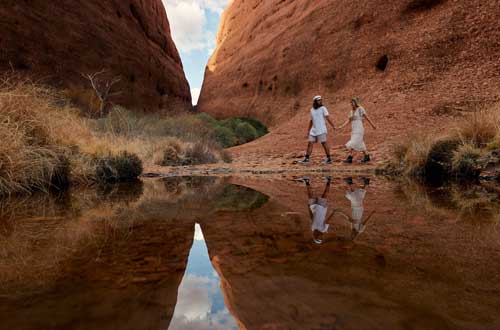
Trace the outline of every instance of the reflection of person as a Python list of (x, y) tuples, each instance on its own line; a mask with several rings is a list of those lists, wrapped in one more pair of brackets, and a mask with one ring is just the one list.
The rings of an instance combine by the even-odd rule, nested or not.
[(323, 105), (321, 96), (316, 96), (313, 100), (313, 106), (310, 111), (310, 120), (308, 130), (309, 143), (308, 144), (306, 154), (304, 159), (299, 163), (306, 164), (310, 162), (310, 156), (313, 150), (314, 143), (320, 142), (322, 145), (326, 155), (326, 160), (322, 163), (328, 164), (332, 163), (329, 146), (327, 142), (327, 130), (326, 121), (335, 129), (335, 127), (329, 116), (327, 108)]
[(366, 189), (370, 182), (368, 178), (363, 178), (363, 183), (361, 186), (357, 187), (354, 186), (352, 178), (345, 179), (348, 185), (348, 190), (345, 196), (351, 203), (351, 217), (347, 216), (351, 222), (352, 232), (352, 239), (356, 238), (360, 234), (365, 230), (366, 225), (371, 218), (373, 214), (372, 212), (367, 218), (363, 220), (364, 208), (363, 204), (366, 196)]
[(328, 208), (327, 201), (327, 197), (330, 190), (331, 178), (327, 177), (326, 185), (321, 197), (314, 197), (313, 191), (310, 184), (310, 180), (306, 178), (303, 179), (304, 183), (306, 184), (308, 196), (308, 209), (312, 222), (311, 228), (313, 235), (313, 241), (317, 244), (323, 244), (323, 235), (328, 232), (329, 226), (329, 222), (334, 213), (332, 213), (327, 219)]
[(350, 121), (352, 128), (351, 135), (351, 139), (347, 142), (346, 147), (349, 151), (349, 155), (344, 162), (347, 163), (352, 163), (353, 159), (353, 151), (363, 152), (364, 156), (363, 163), (366, 163), (370, 161), (370, 155), (368, 154), (366, 146), (364, 140), (364, 128), (363, 121), (365, 118), (374, 130), (376, 127), (368, 116), (366, 110), (362, 107), (358, 98), (354, 97), (351, 101), (352, 110), (348, 120), (338, 128), (340, 129), (347, 125)]

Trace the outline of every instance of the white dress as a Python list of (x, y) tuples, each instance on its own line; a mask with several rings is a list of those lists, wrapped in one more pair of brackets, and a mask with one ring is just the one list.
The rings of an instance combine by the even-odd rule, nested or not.
[(348, 192), (345, 196), (351, 203), (352, 215), (351, 219), (353, 228), (359, 233), (364, 232), (364, 226), (362, 221), (364, 210), (363, 204), (366, 193), (366, 189), (357, 189), (352, 192)]
[(364, 131), (363, 120), (365, 113), (366, 115), (366, 111), (363, 107), (359, 107), (350, 114), (352, 119), (351, 123), (352, 127), (351, 138), (349, 142), (345, 145), (348, 149), (352, 149), (358, 151), (366, 151), (366, 146), (364, 142)]

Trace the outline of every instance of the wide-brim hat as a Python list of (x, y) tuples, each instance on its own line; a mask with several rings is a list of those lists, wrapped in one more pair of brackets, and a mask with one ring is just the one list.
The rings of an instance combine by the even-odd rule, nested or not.
[(313, 100), (313, 101), (317, 101), (322, 100), (322, 96), (318, 95), (314, 97)]

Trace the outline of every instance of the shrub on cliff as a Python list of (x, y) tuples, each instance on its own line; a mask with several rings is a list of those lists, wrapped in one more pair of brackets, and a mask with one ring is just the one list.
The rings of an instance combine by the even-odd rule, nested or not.
[(239, 144), (242, 144), (250, 142), (256, 139), (258, 136), (257, 130), (251, 125), (250, 124), (245, 122), (242, 122), (237, 124), (234, 131), (237, 138)]
[(232, 118), (219, 121), (205, 113), (201, 113), (196, 116), (213, 128), (213, 135), (215, 139), (222, 147), (226, 148), (250, 142), (265, 135), (269, 132), (266, 126), (257, 120), (252, 118)]

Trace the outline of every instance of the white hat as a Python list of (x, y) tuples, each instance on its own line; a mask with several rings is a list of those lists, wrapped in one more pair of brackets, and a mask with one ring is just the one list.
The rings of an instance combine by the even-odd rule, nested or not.
[(322, 100), (322, 97), (318, 95), (319, 96), (315, 96), (313, 99), (313, 101), (317, 101)]

